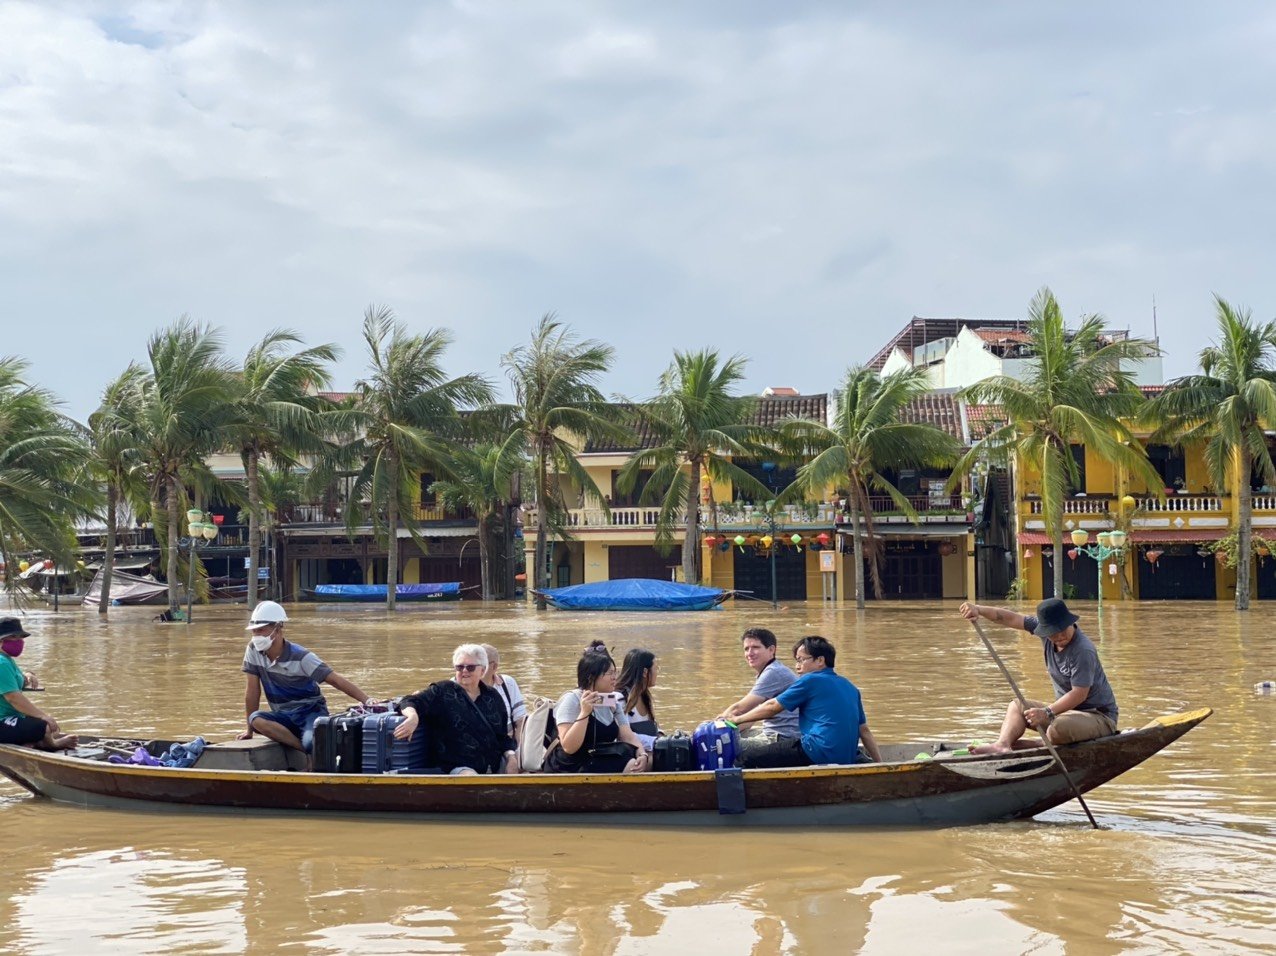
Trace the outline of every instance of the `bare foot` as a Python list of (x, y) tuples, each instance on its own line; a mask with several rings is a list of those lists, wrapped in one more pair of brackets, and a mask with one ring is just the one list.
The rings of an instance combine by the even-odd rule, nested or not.
[(54, 737), (53, 746), (55, 750), (63, 750), (75, 748), (78, 744), (78, 735), (69, 734), (67, 735), (59, 735)]
[(983, 744), (970, 747), (969, 752), (976, 755), (1001, 754), (1011, 753), (1013, 748), (994, 743), (992, 744)]

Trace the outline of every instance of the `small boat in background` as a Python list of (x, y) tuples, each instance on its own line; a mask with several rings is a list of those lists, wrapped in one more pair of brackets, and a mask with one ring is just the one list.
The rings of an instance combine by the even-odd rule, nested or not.
[[(163, 604), (167, 603), (167, 585), (149, 577), (141, 577), (117, 570), (113, 570), (110, 591), (110, 597), (112, 605), (132, 605)], [(81, 602), (86, 607), (96, 606), (99, 602), (102, 588), (102, 572), (98, 570)]]
[[(360, 585), (356, 584), (322, 584), (316, 586), (313, 592), (316, 600), (371, 603), (384, 602), (387, 597), (387, 584)], [(461, 582), (443, 582), (445, 583), (397, 584), (395, 590), (396, 601), (410, 602), (433, 601), (451, 601), (460, 599), (462, 587)]]
[(692, 585), (656, 579), (637, 578), (592, 583), (545, 590), (536, 592), (555, 608), (566, 610), (641, 611), (693, 611), (708, 610), (722, 603), (732, 593), (722, 589)]

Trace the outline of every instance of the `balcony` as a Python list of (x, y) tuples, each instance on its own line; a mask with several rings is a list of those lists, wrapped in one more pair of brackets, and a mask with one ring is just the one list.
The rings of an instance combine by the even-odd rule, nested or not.
[[(1067, 515), (1078, 515), (1107, 516), (1112, 509), (1113, 500), (1111, 496), (1094, 497), (1085, 496), (1068, 498), (1063, 501), (1062, 514)], [(1038, 497), (1030, 497), (1024, 503), (1024, 512), (1030, 515), (1041, 516), (1044, 512), (1044, 502)]]
[[(1136, 498), (1137, 507), (1148, 513), (1203, 513), (1224, 511), (1224, 500), (1221, 496), (1202, 494), (1179, 494), (1167, 495), (1165, 502), (1152, 498)], [(1259, 495), (1254, 497), (1254, 508), (1258, 508)], [(1266, 496), (1270, 501), (1273, 496)]]

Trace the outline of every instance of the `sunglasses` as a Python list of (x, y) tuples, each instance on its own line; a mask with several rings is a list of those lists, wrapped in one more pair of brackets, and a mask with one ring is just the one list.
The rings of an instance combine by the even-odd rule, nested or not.
[(454, 664), (454, 669), (458, 672), (472, 673), (477, 670), (482, 669), (483, 665), (475, 664)]

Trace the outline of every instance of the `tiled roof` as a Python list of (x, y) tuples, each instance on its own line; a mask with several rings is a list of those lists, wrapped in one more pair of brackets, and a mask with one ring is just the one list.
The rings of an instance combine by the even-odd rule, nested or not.
[[(791, 418), (811, 419), (823, 423), (827, 421), (828, 395), (823, 393), (811, 395), (776, 396), (764, 396), (757, 399), (752, 424), (767, 427), (773, 427)], [(636, 433), (636, 441), (621, 443), (606, 440), (588, 443), (584, 450), (587, 453), (613, 453), (628, 452), (655, 446), (657, 441), (644, 421), (630, 421), (629, 425)]]
[(1005, 423), (1004, 411), (1001, 406), (993, 405), (967, 405), (966, 412), (971, 441), (977, 441), (983, 439), (994, 429)]
[(1023, 319), (924, 318), (915, 316), (897, 333), (866, 363), (867, 367), (880, 371), (888, 357), (896, 347), (911, 355), (916, 348), (929, 342), (948, 337), (955, 337), (965, 326), (977, 332), (981, 329), (994, 330), (1004, 333), (1027, 330), (1027, 321)]
[(338, 403), (354, 397), (356, 393), (352, 392), (328, 391), (318, 391), (316, 396)]
[(1024, 331), (1016, 329), (1005, 329), (983, 328), (971, 330), (982, 340), (993, 344), (1008, 342), (1023, 343), (1031, 341), (1030, 336)]
[(901, 410), (900, 420), (911, 424), (920, 423), (929, 424), (939, 428), (964, 444), (966, 440), (963, 429), (961, 411), (954, 392), (929, 392), (915, 399)]

